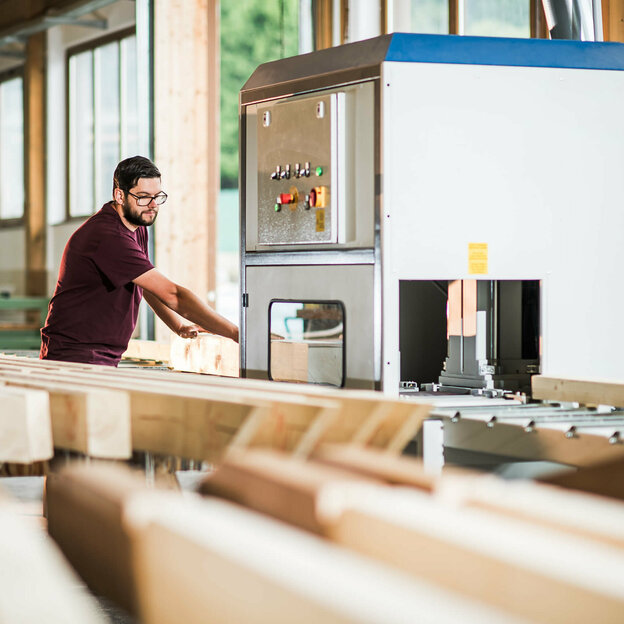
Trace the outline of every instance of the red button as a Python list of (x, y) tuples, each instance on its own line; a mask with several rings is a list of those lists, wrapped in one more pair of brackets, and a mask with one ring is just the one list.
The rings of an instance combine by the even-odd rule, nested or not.
[(283, 193), (278, 196), (278, 203), (283, 204), (289, 204), (294, 203), (294, 198), (293, 194), (287, 193)]

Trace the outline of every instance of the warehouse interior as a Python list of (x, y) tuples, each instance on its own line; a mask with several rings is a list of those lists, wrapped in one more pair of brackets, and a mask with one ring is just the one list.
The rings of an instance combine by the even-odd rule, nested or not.
[[(140, 623), (528, 623), (621, 622), (624, 603), (624, 333), (621, 328), (624, 134), (624, 0), (0, 0), (0, 622)], [(125, 235), (146, 224), (145, 259), (175, 287), (193, 296), (193, 313), (156, 295), (142, 275), (114, 286), (95, 263), (106, 290), (138, 293), (131, 339), (118, 364), (39, 353), (43, 335), (77, 256), (67, 255), (75, 236), (108, 208)], [(162, 177), (140, 177), (128, 191), (112, 176), (119, 162), (138, 155), (151, 159)], [(152, 211), (152, 221), (131, 221), (117, 191)], [(72, 313), (76, 326), (97, 325), (79, 306)], [(113, 304), (99, 312), (110, 326), (122, 317)], [(163, 316), (153, 297), (193, 330)], [(140, 180), (159, 181), (144, 193)]]

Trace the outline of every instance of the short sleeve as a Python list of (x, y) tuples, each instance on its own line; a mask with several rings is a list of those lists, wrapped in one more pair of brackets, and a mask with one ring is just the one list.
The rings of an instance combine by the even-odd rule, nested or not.
[(141, 244), (131, 235), (106, 236), (102, 238), (93, 256), (93, 260), (98, 268), (115, 287), (120, 287), (130, 282), (144, 273), (154, 268)]

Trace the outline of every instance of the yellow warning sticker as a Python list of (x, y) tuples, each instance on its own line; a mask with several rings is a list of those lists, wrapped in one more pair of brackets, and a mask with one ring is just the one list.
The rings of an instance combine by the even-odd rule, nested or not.
[(325, 232), (325, 209), (319, 208), (316, 212), (316, 232)]
[(488, 274), (488, 243), (468, 243), (468, 274)]

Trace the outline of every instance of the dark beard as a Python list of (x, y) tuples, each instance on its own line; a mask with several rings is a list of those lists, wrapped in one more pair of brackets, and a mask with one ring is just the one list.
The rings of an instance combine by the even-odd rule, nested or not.
[(157, 216), (157, 211), (154, 215), (154, 217), (151, 222), (146, 222), (143, 218), (142, 214), (134, 211), (129, 204), (128, 200), (125, 199), (122, 206), (123, 211), (123, 215), (126, 220), (133, 225), (140, 226), (148, 226), (152, 224)]

